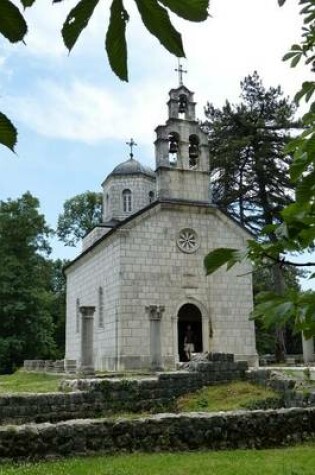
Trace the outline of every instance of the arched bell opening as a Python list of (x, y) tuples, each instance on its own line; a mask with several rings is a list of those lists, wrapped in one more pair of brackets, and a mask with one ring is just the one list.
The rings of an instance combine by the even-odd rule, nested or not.
[(195, 305), (190, 303), (186, 303), (180, 308), (178, 312), (177, 328), (178, 332), (178, 349), (179, 361), (183, 362), (189, 360), (187, 353), (188, 348), (185, 346), (189, 343), (193, 345), (189, 350), (193, 350), (192, 353), (200, 353), (203, 351), (202, 324), (202, 315), (200, 309)]
[(186, 95), (184, 94), (180, 94), (178, 100), (178, 116), (181, 120), (182, 119), (186, 118), (186, 114), (188, 109), (188, 99)]
[(176, 166), (177, 162), (179, 147), (179, 142), (180, 138), (178, 133), (176, 132), (171, 132), (169, 135), (169, 161), (170, 165)]
[(193, 134), (194, 135), (190, 135), (189, 140), (189, 150), (188, 148), (189, 154), (189, 166), (190, 168), (194, 168), (198, 164), (199, 150), (199, 139), (197, 135)]

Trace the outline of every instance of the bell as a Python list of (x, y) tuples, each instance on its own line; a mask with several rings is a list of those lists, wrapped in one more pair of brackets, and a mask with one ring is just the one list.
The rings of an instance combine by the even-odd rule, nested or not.
[(169, 153), (177, 153), (178, 149), (177, 143), (174, 139), (170, 141), (169, 148)]
[(185, 96), (181, 96), (179, 100), (179, 113), (184, 113), (186, 111), (187, 105), (187, 100)]
[(192, 159), (197, 159), (199, 155), (198, 148), (199, 147), (195, 144), (191, 144), (189, 147), (189, 158)]

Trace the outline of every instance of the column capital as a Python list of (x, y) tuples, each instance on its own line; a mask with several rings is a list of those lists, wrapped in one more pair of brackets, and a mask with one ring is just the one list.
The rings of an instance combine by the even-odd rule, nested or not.
[(93, 317), (93, 316), (95, 312), (95, 306), (80, 306), (79, 309), (82, 316), (86, 318)]
[(144, 306), (149, 318), (149, 320), (161, 320), (163, 312), (165, 311), (165, 307), (164, 306), (154, 305), (153, 305)]

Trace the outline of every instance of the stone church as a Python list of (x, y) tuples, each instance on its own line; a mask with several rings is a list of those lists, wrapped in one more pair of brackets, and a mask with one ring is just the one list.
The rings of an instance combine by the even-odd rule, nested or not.
[(116, 371), (138, 369), (174, 369), (179, 361), (185, 361), (184, 336), (189, 325), (193, 336), (194, 352), (232, 352), (237, 360), (246, 360), (251, 364), (257, 364), (254, 325), (248, 318), (252, 308), (252, 281), (250, 264), (238, 265), (228, 272), (222, 269), (207, 277), (202, 261), (208, 252), (219, 247), (242, 248), (251, 236), (241, 226), (211, 203), (209, 180), (209, 156), (207, 136), (201, 129), (195, 117), (194, 94), (181, 83), (169, 92), (167, 122), (156, 128), (155, 153), (156, 167), (154, 171), (138, 162), (133, 155), (133, 139), (129, 159), (115, 167), (103, 182), (103, 221), (84, 238), (82, 253), (66, 267), (67, 288), (66, 359), (76, 360), (79, 367), (91, 366), (98, 370)]

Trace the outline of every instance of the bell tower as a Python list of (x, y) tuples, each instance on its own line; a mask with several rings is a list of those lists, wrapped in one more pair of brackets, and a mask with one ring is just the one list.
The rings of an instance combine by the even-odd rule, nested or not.
[(194, 94), (183, 85), (182, 76), (184, 71), (179, 64), (179, 87), (170, 90), (168, 104), (168, 118), (165, 125), (157, 126), (156, 131), (157, 138), (155, 142), (156, 158), (157, 188), (158, 198), (197, 202), (210, 203), (209, 182), (209, 151), (207, 134), (203, 132), (195, 116), (195, 109)]

